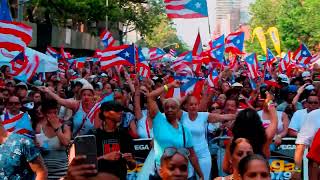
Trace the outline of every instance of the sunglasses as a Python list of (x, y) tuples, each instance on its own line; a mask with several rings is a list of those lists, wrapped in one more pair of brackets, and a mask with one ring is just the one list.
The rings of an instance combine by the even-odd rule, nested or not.
[(7, 105), (10, 106), (14, 106), (12, 105), (16, 106), (20, 105), (20, 102), (8, 102)]
[(310, 104), (315, 104), (316, 105), (320, 103), (317, 101), (307, 101), (309, 105)]
[(173, 147), (169, 147), (165, 149), (163, 155), (163, 157), (168, 158), (169, 156), (169, 158), (173, 156), (178, 153), (179, 154), (183, 156), (187, 159), (189, 159), (190, 153), (188, 149), (184, 148), (177, 148)]

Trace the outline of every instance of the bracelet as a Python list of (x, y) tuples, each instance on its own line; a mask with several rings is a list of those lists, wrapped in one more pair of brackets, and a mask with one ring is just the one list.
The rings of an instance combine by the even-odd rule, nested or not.
[(167, 85), (165, 85), (163, 86), (165, 91), (169, 91), (167, 90), (169, 89)]

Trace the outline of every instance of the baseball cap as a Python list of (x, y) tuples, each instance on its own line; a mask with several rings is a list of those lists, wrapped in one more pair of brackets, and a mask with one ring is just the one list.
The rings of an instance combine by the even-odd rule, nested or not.
[(305, 87), (306, 90), (310, 90), (310, 91), (315, 89), (315, 87), (311, 84)]
[(288, 87), (288, 91), (289, 93), (293, 93), (297, 92), (298, 88), (296, 85), (289, 85)]
[(28, 85), (27, 87), (26, 83), (22, 82), (18, 82), (20, 83), (16, 84), (16, 87), (24, 87), (27, 91), (28, 89)]
[(99, 76), (103, 77), (107, 77), (109, 76), (105, 73), (103, 73)]
[(304, 71), (302, 74), (303, 81), (304, 80), (312, 79), (311, 78), (311, 73), (308, 71)]
[(278, 77), (282, 83), (290, 84), (290, 81), (287, 75), (283, 74), (279, 74)]
[(240, 83), (236, 82), (237, 83), (233, 83), (232, 86), (233, 87), (242, 87), (244, 86)]

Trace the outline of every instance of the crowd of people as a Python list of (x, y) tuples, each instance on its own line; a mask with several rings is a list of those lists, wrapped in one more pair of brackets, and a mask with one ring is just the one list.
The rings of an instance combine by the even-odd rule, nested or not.
[[(167, 63), (161, 63), (157, 66), (153, 66), (150, 77), (146, 78), (136, 75), (134, 68), (111, 68), (102, 72), (97, 64), (88, 61), (84, 69), (71, 69), (66, 72), (46, 73), (45, 79), (36, 77), (29, 83), (15, 81), (11, 75), (9, 66), (1, 66), (0, 109), (0, 179), (60, 179), (73, 180), (96, 179), (126, 179), (128, 170), (135, 169), (137, 165), (132, 140), (137, 139), (153, 139), (149, 144), (152, 148), (137, 179), (162, 179), (166, 180), (177, 179), (194, 179), (207, 180), (212, 179), (231, 180), (272, 179), (268, 161), (271, 156), (271, 152), (281, 146), (284, 137), (296, 137), (296, 148), (293, 167), (290, 171), (292, 179), (302, 179), (302, 163), (305, 149), (310, 148), (320, 126), (320, 91), (320, 87), (316, 80), (317, 70), (297, 69), (289, 76), (271, 71), (273, 83), (265, 83), (263, 77), (257, 80), (256, 88), (252, 86), (244, 63), (240, 60), (236, 70), (220, 69), (218, 86), (210, 87), (206, 81), (200, 94), (190, 92), (181, 97), (166, 97), (168, 90), (179, 88), (185, 82), (171, 79), (175, 75)], [(82, 146), (88, 149), (96, 149), (96, 162), (90, 157), (77, 153), (75, 141), (77, 137), (90, 136), (94, 135), (96, 147)], [(10, 127), (10, 123), (23, 118), (30, 120), (32, 128), (32, 137)], [(320, 179), (319, 163), (309, 157), (309, 179)], [(92, 121), (88, 120), (89, 114), (101, 98), (111, 96), (109, 101), (101, 102), (99, 111), (93, 115)], [(206, 77), (210, 71), (204, 67), (198, 76)]]

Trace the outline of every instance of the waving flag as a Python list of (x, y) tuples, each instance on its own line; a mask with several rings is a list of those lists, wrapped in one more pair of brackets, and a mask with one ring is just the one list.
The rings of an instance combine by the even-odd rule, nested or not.
[(70, 68), (74, 67), (73, 66), (78, 69), (84, 68), (85, 60), (86, 62), (87, 57), (79, 57), (81, 58), (69, 59), (68, 61), (70, 65)]
[(312, 56), (312, 58), (309, 63), (312, 64), (313, 64), (319, 61), (320, 59), (320, 54), (315, 54), (317, 55)]
[(142, 49), (143, 48), (138, 48), (138, 54), (139, 62), (147, 61), (146, 60), (144, 53), (143, 55)]
[(277, 59), (273, 54), (269, 48), (267, 48), (267, 61), (271, 64), (275, 63), (277, 60)]
[(134, 66), (135, 64), (135, 56), (136, 58), (135, 52), (136, 54), (134, 45), (123, 45), (121, 46), (116, 46), (110, 47), (104, 50), (103, 51), (101, 57), (100, 64), (102, 69), (105, 70), (113, 66), (118, 65), (123, 65)]
[(210, 51), (210, 56), (215, 60), (216, 60), (221, 64), (223, 64), (224, 60), (224, 53), (225, 49), (223, 45), (220, 46), (215, 48), (211, 50)]
[(189, 63), (185, 62), (187, 61), (181, 60), (177, 60), (172, 63), (171, 68), (172, 69), (174, 70), (176, 75), (178, 75), (188, 77), (193, 77), (193, 70), (190, 68)]
[(215, 68), (209, 76), (208, 79), (208, 83), (210, 87), (218, 87), (219, 75), (217, 70)]
[(9, 51), (23, 51), (26, 46), (31, 42), (32, 38), (32, 29), (31, 27), (19, 22), (14, 22), (4, 21), (0, 20), (0, 48), (4, 48), (8, 50)]
[(192, 93), (193, 96), (200, 97), (201, 93), (204, 83), (204, 79), (195, 78), (191, 77), (180, 76), (176, 76), (174, 77), (169, 79), (169, 83), (170, 82), (174, 80), (178, 80), (182, 82), (182, 85), (178, 88), (170, 88), (167, 93), (166, 96), (166, 98), (176, 97), (180, 98), (188, 94), (188, 93)]
[(287, 69), (290, 63), (290, 60), (289, 53), (287, 53), (284, 58), (281, 59), (278, 67), (279, 72), (283, 73), (283, 72), (287, 71)]
[(251, 78), (249, 78), (251, 88), (253, 89), (251, 90), (256, 90), (257, 88), (256, 82)]
[(0, 20), (12, 21), (12, 19), (9, 6), (7, 0), (1, 0), (1, 4), (0, 8), (1, 6), (0, 16)]
[(72, 58), (72, 57), (71, 53), (65, 51), (63, 47), (62, 46), (60, 50), (61, 52), (61, 57), (64, 59), (68, 59)]
[(61, 58), (61, 55), (53, 48), (49, 46), (48, 46), (46, 50), (46, 54), (53, 57), (57, 59)]
[(115, 40), (112, 35), (111, 32), (110, 32), (106, 30), (102, 32), (100, 36), (100, 38), (105, 48), (106, 48), (113, 45), (115, 41)]
[(2, 123), (5, 129), (9, 132), (16, 132), (14, 133), (25, 135), (29, 137), (33, 137), (33, 130), (30, 117), (29, 116), (27, 113), (21, 113), (10, 118), (9, 115), (10, 114), (6, 111), (1, 117), (3, 118)]
[(164, 1), (166, 7), (166, 11), (168, 18), (172, 19), (173, 18), (186, 18), (184, 19), (197, 18), (208, 17), (207, 3), (206, 0), (164, 0)]
[(209, 44), (212, 49), (216, 48), (220, 46), (224, 46), (224, 42), (225, 38), (224, 34), (222, 35), (221, 36), (217, 38), (212, 41), (209, 42)]
[[(10, 62), (12, 66), (13, 67), (22, 67), (18, 69), (16, 69), (12, 68), (13, 72), (12, 74), (14, 77), (14, 78), (24, 82), (26, 82), (32, 79), (34, 75), (35, 75), (40, 63), (40, 61), (39, 56), (35, 55), (35, 56), (32, 60), (29, 61), (25, 55), (20, 53), (18, 59), (14, 59)], [(24, 59), (23, 61), (23, 65), (21, 66), (22, 56), (21, 58), (22, 54)]]
[(225, 42), (225, 50), (228, 54), (230, 52), (234, 54), (243, 54), (244, 35), (244, 32), (234, 32), (236, 33), (232, 33), (227, 36)]
[(177, 53), (176, 50), (172, 49), (170, 49), (169, 52), (170, 55), (174, 57), (178, 54)]
[(92, 108), (87, 115), (87, 120), (88, 120), (92, 123), (90, 124), (94, 124), (94, 119), (97, 114), (98, 112), (99, 114), (100, 108), (102, 103), (112, 101), (114, 100), (114, 94), (112, 93), (108, 95), (106, 95), (97, 102)]
[(303, 44), (302, 43), (298, 49), (297, 49), (293, 55), (293, 59), (297, 61), (297, 64), (302, 64), (306, 65), (309, 64), (309, 63), (312, 58), (312, 56), (310, 52), (307, 47)]
[(193, 56), (200, 56), (203, 51), (202, 43), (201, 39), (200, 32), (198, 32), (193, 48), (192, 53)]
[(137, 63), (137, 72), (138, 72), (140, 76), (147, 78), (149, 78), (151, 74), (151, 71), (148, 63), (146, 62), (148, 61), (144, 61)]
[(10, 73), (15, 74), (17, 74), (23, 71), (26, 67), (28, 63), (28, 61), (25, 55), (24, 56), (24, 52), (22, 52), (20, 53), (10, 61), (12, 72)]
[(181, 54), (177, 57), (176, 61), (185, 61), (186, 63), (190, 63), (191, 65), (192, 62), (192, 57), (193, 59), (192, 55), (192, 52), (191, 51), (187, 51)]
[(150, 60), (160, 60), (166, 53), (160, 48), (150, 48), (149, 51)]
[(254, 53), (251, 54), (245, 57), (245, 62), (250, 73), (250, 77), (253, 79), (257, 78), (259, 76), (258, 73), (258, 62), (256, 56), (256, 54)]

